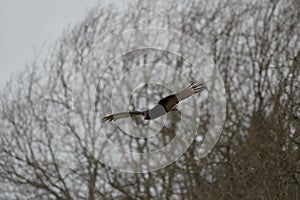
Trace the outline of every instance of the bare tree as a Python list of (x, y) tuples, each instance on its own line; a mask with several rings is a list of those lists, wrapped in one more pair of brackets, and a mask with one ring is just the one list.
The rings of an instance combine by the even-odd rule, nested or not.
[[(299, 199), (300, 165), (299, 147), (300, 143), (300, 43), (299, 2), (295, 0), (283, 1), (236, 1), (232, 0), (211, 2), (194, 0), (179, 3), (135, 1), (122, 10), (117, 10), (113, 7), (105, 8), (98, 7), (92, 10), (86, 19), (71, 29), (66, 31), (44, 58), (37, 58), (35, 62), (28, 64), (27, 70), (8, 83), (1, 96), (0, 129), (1, 146), (0, 177), (1, 186), (0, 199), (221, 199)], [(119, 56), (117, 50), (133, 42), (119, 36), (119, 32), (145, 26), (167, 27), (186, 34), (206, 48), (222, 75), (227, 93), (227, 116), (222, 135), (217, 144), (207, 157), (200, 160), (195, 160), (198, 147), (203, 141), (203, 135), (209, 128), (211, 113), (208, 93), (204, 93), (198, 100), (200, 111), (198, 133), (194, 141), (183, 155), (167, 167), (152, 172), (138, 173), (127, 173), (116, 170), (102, 162), (105, 148), (102, 137), (104, 133), (110, 140), (131, 151), (143, 153), (151, 152), (171, 142), (176, 135), (181, 113), (177, 112), (168, 114), (166, 124), (155, 138), (140, 138), (129, 136), (110, 123), (99, 127), (97, 122), (103, 113), (110, 113), (111, 89), (134, 66), (148, 66), (148, 71), (141, 77), (146, 80), (157, 74), (156, 67), (163, 64), (171, 66), (186, 77), (194, 81), (191, 65), (183, 58), (193, 52), (185, 51), (183, 41), (173, 40), (182, 52), (182, 57), (166, 51), (154, 49), (140, 49)], [(130, 98), (127, 93), (133, 89), (131, 85), (123, 85), (122, 99), (129, 100), (129, 110), (142, 109), (150, 106), (170, 91), (166, 88), (150, 84), (140, 86)], [(129, 119), (127, 122), (137, 126), (135, 133), (142, 134), (147, 124)], [(109, 45), (111, 51), (105, 52), (98, 46), (108, 38), (114, 38)], [(195, 108), (191, 100), (185, 104), (188, 112)], [(113, 102), (117, 109), (122, 109), (122, 100)], [(151, 127), (155, 130), (161, 124), (154, 122)], [(105, 155), (109, 159), (115, 160), (114, 155)], [(168, 155), (164, 155), (161, 159), (168, 159)], [(103, 77), (98, 71), (105, 71)], [(160, 74), (159, 79), (167, 80)], [(177, 81), (176, 76), (170, 80)]]

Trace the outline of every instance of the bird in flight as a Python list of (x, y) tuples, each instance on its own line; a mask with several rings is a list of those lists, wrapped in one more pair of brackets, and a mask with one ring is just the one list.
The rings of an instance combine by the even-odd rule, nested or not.
[(155, 119), (169, 112), (169, 111), (173, 111), (176, 110), (176, 105), (181, 101), (193, 95), (194, 94), (198, 93), (205, 89), (205, 87), (203, 83), (196, 83), (190, 85), (183, 90), (177, 93), (167, 96), (163, 98), (152, 108), (148, 110), (144, 111), (135, 111), (116, 113), (102, 118), (103, 121), (115, 121), (122, 118), (132, 117), (140, 115), (144, 117), (144, 120), (150, 120)]

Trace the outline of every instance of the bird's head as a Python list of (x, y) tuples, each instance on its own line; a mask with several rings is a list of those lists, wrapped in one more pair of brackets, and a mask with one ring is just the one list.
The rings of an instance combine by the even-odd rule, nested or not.
[(148, 111), (147, 111), (143, 113), (144, 119), (145, 120), (150, 120), (150, 116)]

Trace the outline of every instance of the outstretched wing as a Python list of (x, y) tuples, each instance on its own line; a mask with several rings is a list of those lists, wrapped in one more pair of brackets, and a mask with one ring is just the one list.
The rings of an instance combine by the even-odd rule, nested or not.
[(132, 112), (126, 112), (118, 113), (103, 117), (102, 120), (105, 121), (114, 121), (112, 120), (116, 121), (117, 119), (131, 117), (139, 115), (143, 115), (143, 113), (139, 111), (134, 111)]
[(181, 101), (193, 95), (194, 94), (198, 93), (205, 89), (205, 87), (203, 83), (194, 83), (196, 84), (192, 84), (180, 92), (176, 93), (176, 98), (177, 96), (178, 101)]
[(196, 84), (192, 84), (180, 92), (165, 97), (158, 102), (158, 104), (163, 105), (167, 112), (171, 110), (181, 101), (193, 95), (194, 94), (198, 93), (205, 89), (205, 88), (204, 84), (200, 83), (194, 83)]
[(175, 94), (171, 94), (173, 95), (170, 95), (166, 97), (165, 97), (158, 102), (158, 104), (162, 105), (165, 109), (167, 113), (168, 112), (174, 108), (179, 102)]

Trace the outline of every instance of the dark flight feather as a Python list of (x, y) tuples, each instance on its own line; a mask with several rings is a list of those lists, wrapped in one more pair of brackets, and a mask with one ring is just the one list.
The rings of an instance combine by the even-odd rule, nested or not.
[(143, 115), (143, 112), (138, 111), (134, 111), (132, 112), (125, 112), (113, 114), (102, 118), (103, 121), (114, 121), (118, 119), (123, 118), (131, 117), (139, 115)]

